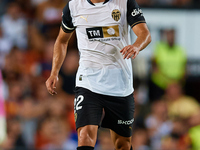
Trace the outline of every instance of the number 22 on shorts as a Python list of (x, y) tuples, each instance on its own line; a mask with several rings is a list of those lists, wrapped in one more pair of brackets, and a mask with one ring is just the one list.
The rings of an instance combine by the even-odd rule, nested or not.
[(77, 111), (83, 108), (82, 107), (82, 106), (79, 105), (83, 102), (84, 99), (83, 95), (79, 95), (78, 97), (74, 99), (74, 107), (75, 109), (73, 110)]

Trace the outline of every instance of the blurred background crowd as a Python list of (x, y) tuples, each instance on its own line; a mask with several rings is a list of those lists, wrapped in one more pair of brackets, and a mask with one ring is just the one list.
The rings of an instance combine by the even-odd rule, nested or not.
[[(58, 95), (52, 96), (47, 92), (45, 85), (46, 80), (50, 74), (53, 48), (54, 43), (60, 27), (62, 10), (68, 0), (0, 0), (0, 149), (7, 150), (75, 150), (77, 146), (77, 136), (75, 128), (73, 108), (74, 100), (74, 96), (75, 76), (78, 66), (79, 55), (76, 42), (76, 36), (74, 33), (69, 43), (68, 52), (60, 73), (59, 82), (57, 89)], [(132, 142), (136, 150), (200, 150), (200, 109), (199, 104), (200, 100), (198, 88), (200, 84), (199, 80), (195, 80), (196, 85), (192, 87), (188, 82), (187, 65), (188, 59), (183, 47), (176, 43), (176, 30), (172, 28), (160, 30), (160, 38), (152, 50), (152, 55), (148, 61), (148, 76), (136, 72), (143, 67), (142, 59), (133, 61), (134, 76), (135, 120)], [(136, 0), (141, 7), (156, 8), (192, 8), (190, 9), (200, 8), (200, 0)], [(105, 129), (100, 129), (98, 136), (96, 150), (114, 150), (110, 137), (109, 131)], [(197, 90), (196, 94), (190, 90)]]

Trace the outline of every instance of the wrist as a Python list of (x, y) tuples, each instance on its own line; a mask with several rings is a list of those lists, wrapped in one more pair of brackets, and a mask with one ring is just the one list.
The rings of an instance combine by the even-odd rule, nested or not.
[(58, 73), (56, 72), (51, 72), (50, 76), (58, 77)]
[(134, 44), (132, 45), (135, 50), (137, 51), (141, 51), (141, 46), (139, 45)]

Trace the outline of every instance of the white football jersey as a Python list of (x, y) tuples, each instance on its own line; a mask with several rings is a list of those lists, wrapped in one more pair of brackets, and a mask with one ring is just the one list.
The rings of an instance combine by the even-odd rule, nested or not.
[(129, 32), (128, 28), (129, 24), (132, 27), (139, 23), (146, 23), (141, 10), (135, 1), (136, 0), (107, 0), (103, 3), (94, 4), (89, 0), (70, 0), (63, 10), (63, 14), (62, 27), (63, 31), (68, 32), (76, 31), (78, 42), (78, 48), (80, 52), (79, 68), (76, 77), (76, 86), (86, 88), (96, 93), (113, 96), (126, 96), (130, 95), (133, 91), (133, 81), (132, 66), (131, 59), (123, 59), (123, 55), (119, 51), (124, 48), (124, 47), (131, 44), (129, 38)]

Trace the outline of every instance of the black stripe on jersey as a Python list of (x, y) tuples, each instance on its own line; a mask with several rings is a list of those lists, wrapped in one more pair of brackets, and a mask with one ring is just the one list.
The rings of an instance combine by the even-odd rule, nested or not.
[(139, 6), (135, 0), (128, 0), (127, 5), (127, 20), (128, 22), (131, 27), (131, 28), (140, 23), (145, 23), (145, 17), (144, 19), (142, 11)]
[(96, 6), (90, 1), (92, 0), (87, 0), (90, 4)]
[[(92, 0), (87, 0), (90, 4), (96, 6), (90, 1)], [(103, 4), (107, 3), (109, 0), (105, 0), (105, 2)]]
[(107, 3), (109, 0), (105, 0), (105, 2), (103, 4)]
[(62, 26), (63, 31), (68, 33), (74, 31), (75, 29), (75, 28), (72, 22), (72, 19), (69, 7), (69, 1), (66, 6), (65, 6), (63, 10), (62, 21), (61, 28)]

